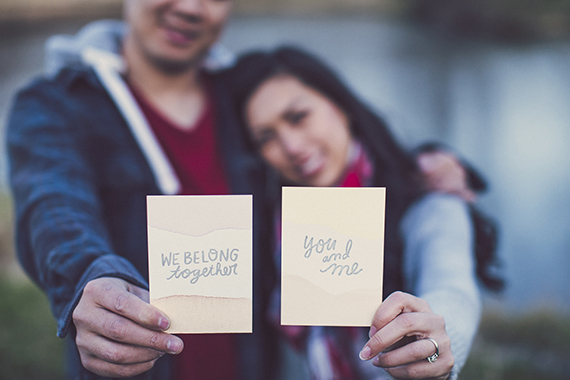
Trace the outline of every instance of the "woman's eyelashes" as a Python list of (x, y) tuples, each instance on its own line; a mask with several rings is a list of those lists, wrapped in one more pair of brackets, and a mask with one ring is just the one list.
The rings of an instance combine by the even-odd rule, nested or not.
[(289, 110), (291, 111), (287, 111), (283, 116), (283, 119), (290, 124), (294, 126), (296, 126), (300, 124), (307, 118), (309, 114), (309, 110)]
[[(301, 125), (308, 118), (309, 114), (309, 110), (289, 110), (284, 113), (281, 118), (287, 125), (295, 127)], [(275, 140), (278, 136), (278, 127), (268, 127), (263, 129), (258, 133), (254, 137), (255, 143), (258, 147), (262, 147)]]
[(256, 145), (260, 148), (272, 141), (276, 138), (276, 134), (275, 130), (269, 128), (263, 130), (259, 133), (254, 136), (254, 141)]

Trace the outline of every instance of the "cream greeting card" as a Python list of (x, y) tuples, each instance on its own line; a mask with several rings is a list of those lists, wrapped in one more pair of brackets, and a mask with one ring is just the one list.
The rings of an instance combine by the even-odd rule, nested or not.
[(222, 333), (252, 332), (252, 195), (234, 195), (230, 196), (147, 196), (150, 303), (165, 312), (171, 320), (169, 333)]
[(385, 188), (325, 188), (283, 187), (282, 208), (282, 275), (281, 324), (288, 325), (358, 326), (370, 326), (375, 312), (382, 300), (384, 229), (385, 201)]

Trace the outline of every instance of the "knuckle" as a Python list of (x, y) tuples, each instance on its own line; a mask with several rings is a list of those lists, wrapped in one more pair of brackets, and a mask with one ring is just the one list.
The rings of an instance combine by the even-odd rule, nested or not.
[(126, 367), (120, 366), (117, 370), (116, 377), (121, 378), (126, 378), (136, 376), (138, 373), (135, 368), (130, 367)]
[(417, 300), (421, 305), (421, 307), (422, 309), (431, 310), (431, 308), (428, 301), (422, 298), (417, 298)]
[(152, 332), (149, 337), (149, 343), (151, 347), (158, 348), (161, 344), (162, 343), (161, 334), (157, 332)]
[(148, 324), (157, 324), (160, 317), (160, 313), (147, 304), (142, 304), (138, 309), (138, 319), (142, 322), (144, 322)]
[(395, 363), (395, 361), (390, 353), (385, 353), (387, 354), (381, 354), (376, 358), (378, 358), (376, 364), (381, 367), (393, 367)]
[(85, 353), (85, 350), (80, 347), (78, 342), (78, 350), (80, 358), (80, 360), (85, 367), (87, 368), (91, 361), (91, 357)]
[(157, 359), (154, 359), (154, 360), (144, 363), (140, 364), (140, 373), (148, 371), (153, 368), (154, 365)]
[(84, 286), (83, 293), (84, 295), (88, 295), (92, 294), (97, 286), (95, 282), (91, 281)]
[(379, 334), (375, 334), (371, 339), (370, 337), (370, 345), (372, 349), (373, 350), (382, 348), (386, 348), (390, 345), (386, 338)]
[(446, 367), (445, 373), (450, 373), (452, 371), (454, 364), (455, 364), (453, 359), (446, 361)]
[(97, 278), (99, 279), (92, 280), (88, 282), (85, 286), (83, 290), (83, 294), (89, 296), (97, 296), (101, 290), (102, 289), (106, 290), (109, 288), (110, 284), (105, 278)]
[(412, 317), (411, 313), (405, 313), (403, 314), (402, 314), (397, 317), (398, 321), (401, 325), (406, 331), (410, 329), (414, 326), (416, 320)]
[(113, 318), (113, 320), (109, 323), (108, 330), (109, 338), (113, 339), (114, 340), (119, 341), (123, 340), (126, 334), (126, 321), (120, 318)]
[(76, 345), (81, 356), (83, 356), (83, 352), (86, 351), (86, 346), (87, 348), (86, 341), (84, 338), (83, 334), (78, 331), (78, 332), (75, 339)]
[(120, 350), (116, 348), (110, 348), (102, 353), (102, 359), (107, 362), (117, 364), (121, 364), (125, 362), (125, 357), (121, 351), (122, 350)]
[(76, 328), (81, 326), (83, 321), (84, 321), (84, 314), (81, 307), (80, 309), (79, 305), (78, 307), (76, 307), (72, 314), (72, 319), (74, 323), (76, 326)]
[(397, 291), (393, 293), (392, 292), (392, 297), (398, 302), (402, 302), (404, 301), (406, 296), (405, 295), (402, 291)]
[(407, 377), (408, 378), (418, 378), (422, 377), (419, 375), (421, 375), (417, 366), (408, 365), (407, 367), (406, 365), (404, 370)]
[(116, 297), (114, 301), (114, 307), (116, 311), (120, 313), (123, 312), (129, 308), (130, 300), (130, 293), (126, 292), (122, 292), (117, 296)]
[(428, 357), (430, 354), (425, 355), (425, 351), (420, 344), (413, 344), (409, 346), (411, 358), (412, 357), (418, 360), (421, 359)]
[(441, 347), (445, 349), (450, 351), (451, 353), (451, 341), (449, 337), (450, 336), (445, 335), (445, 336), (441, 338)]
[(444, 354), (439, 357), (442, 359), (442, 365), (446, 368), (447, 372), (450, 372), (454, 366), (455, 364), (455, 360), (453, 355), (450, 350)]
[(86, 355), (80, 355), (80, 359), (83, 366), (83, 367), (92, 372), (94, 372), (96, 368), (95, 364), (93, 359)]
[(434, 320), (437, 325), (438, 326), (443, 329), (444, 329), (446, 324), (445, 319), (443, 316), (436, 314), (434, 316)]
[(122, 378), (129, 378), (138, 375), (151, 369), (154, 365), (154, 361), (146, 363), (143, 363), (131, 366), (120, 366), (117, 370), (117, 377)]

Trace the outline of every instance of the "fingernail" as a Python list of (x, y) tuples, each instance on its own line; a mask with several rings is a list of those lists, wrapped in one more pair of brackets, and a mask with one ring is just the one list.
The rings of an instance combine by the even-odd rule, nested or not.
[(181, 344), (180, 340), (176, 339), (172, 338), (174, 339), (169, 339), (167, 342), (167, 349), (170, 351), (168, 352), (174, 353), (178, 352), (181, 348)]
[(365, 361), (370, 359), (371, 350), (369, 346), (365, 346), (360, 353), (359, 356), (361, 360)]
[(169, 328), (170, 323), (168, 319), (164, 317), (160, 317), (158, 322), (158, 326), (163, 330), (165, 330)]
[(375, 326), (371, 326), (370, 329), (369, 334), (369, 338), (370, 338), (378, 331), (376, 327)]
[(380, 356), (376, 356), (372, 361), (372, 364), (376, 366), (379, 366), (380, 364)]

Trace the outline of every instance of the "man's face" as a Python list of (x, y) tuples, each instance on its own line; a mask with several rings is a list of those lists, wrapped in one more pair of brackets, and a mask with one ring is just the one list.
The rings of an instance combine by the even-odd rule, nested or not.
[(217, 40), (230, 13), (233, 4), (233, 0), (125, 0), (125, 18), (130, 28), (130, 35), (135, 49), (154, 65), (165, 71), (172, 72), (183, 71), (195, 65), (203, 59), (209, 49)]

